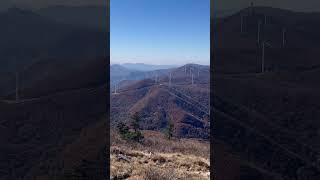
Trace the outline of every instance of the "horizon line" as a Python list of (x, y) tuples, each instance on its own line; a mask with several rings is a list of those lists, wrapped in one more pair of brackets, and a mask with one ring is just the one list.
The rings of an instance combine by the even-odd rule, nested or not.
[(193, 64), (206, 65), (210, 65), (210, 62), (208, 63), (191, 62), (182, 63), (174, 64), (156, 64), (152, 63), (136, 62), (111, 62), (110, 60), (110, 64), (121, 64), (119, 65), (128, 64), (142, 64), (149, 65), (153, 65), (162, 66), (160, 65), (169, 66), (176, 66), (188, 64)]

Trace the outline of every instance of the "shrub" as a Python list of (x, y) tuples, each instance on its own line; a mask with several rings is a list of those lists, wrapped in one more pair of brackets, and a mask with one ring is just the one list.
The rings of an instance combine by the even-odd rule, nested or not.
[(129, 131), (125, 134), (124, 134), (123, 138), (127, 140), (132, 140), (138, 142), (139, 142), (144, 138), (143, 134), (139, 131), (135, 131), (131, 132), (133, 131)]
[(140, 118), (138, 113), (135, 113), (131, 118), (132, 120), (131, 125), (135, 132), (137, 132), (140, 128), (139, 124), (140, 122)]
[(169, 118), (165, 132), (166, 136), (169, 140), (172, 139), (173, 135), (174, 128), (174, 124), (170, 118)]
[(144, 137), (142, 133), (137, 129), (133, 130), (135, 131), (130, 131), (128, 126), (126, 125), (122, 122), (120, 122), (117, 126), (118, 131), (122, 139), (128, 140), (132, 140), (138, 142), (140, 142)]
[(119, 122), (121, 123), (118, 123), (117, 128), (120, 135), (122, 136), (128, 133), (129, 131), (128, 125), (127, 127), (123, 122)]

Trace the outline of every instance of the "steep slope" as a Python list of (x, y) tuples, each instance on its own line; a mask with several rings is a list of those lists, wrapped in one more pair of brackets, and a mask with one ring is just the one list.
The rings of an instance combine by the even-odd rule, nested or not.
[[(63, 60), (54, 60), (42, 61), (34, 64), (24, 71), (19, 73), (19, 95), (20, 99), (38, 98), (39, 97), (44, 96), (62, 91), (90, 87), (94, 86), (98, 84), (106, 83), (106, 77), (104, 77), (106, 72), (106, 59), (102, 58), (98, 59), (78, 59), (72, 60), (70, 59), (66, 61), (62, 59)], [(7, 85), (12, 89), (6, 93), (2, 99), (12, 100), (15, 96), (15, 76), (11, 73), (11, 78)], [(82, 73), (85, 73), (80, 77), (78, 75)]]
[(16, 8), (12, 8), (7, 11), (0, 13), (0, 23), (7, 28), (0, 29), (0, 36), (2, 40), (0, 43), (1, 64), (5, 65), (1, 67), (1, 71), (10, 71), (13, 67), (16, 59), (19, 67), (23, 67), (39, 60), (47, 58), (62, 57), (68, 58), (85, 57), (97, 57), (104, 55), (105, 49), (101, 49), (107, 45), (104, 45), (105, 39), (101, 39), (101, 37), (106, 37), (104, 31), (93, 30), (86, 28), (73, 27), (72, 25), (68, 25), (62, 24), (41, 16), (33, 12)]
[(106, 23), (107, 21), (107, 17), (106, 15), (110, 9), (103, 6), (67, 6), (59, 5), (57, 6), (51, 6), (37, 10), (36, 12), (42, 16), (52, 19), (60, 23), (67, 24), (75, 26), (88, 27), (86, 28), (100, 29), (104, 31), (106, 31), (110, 25)]
[(140, 113), (143, 120), (141, 123), (142, 128), (145, 129), (156, 130), (160, 131), (166, 128), (168, 123), (168, 119), (172, 119), (174, 123), (176, 136), (185, 137), (203, 138), (205, 139), (209, 138), (209, 130), (208, 132), (209, 125), (205, 110), (200, 109), (195, 107), (195, 105), (180, 97), (166, 89), (157, 87), (155, 87), (150, 89), (148, 95), (143, 98), (136, 103), (130, 110), (132, 113), (136, 112)]
[[(40, 86), (39, 82), (24, 92), (27, 99), (23, 99), (18, 103), (1, 101), (0, 113), (2, 126), (1, 137), (1, 143), (6, 145), (1, 152), (3, 158), (0, 162), (2, 169), (0, 176), (10, 178), (23, 177), (27, 174), (31, 178), (42, 175), (50, 175), (51, 178), (54, 172), (61, 176), (65, 169), (60, 167), (59, 163), (66, 161), (76, 161), (75, 159), (59, 158), (61, 152), (65, 149), (68, 144), (72, 143), (77, 139), (81, 132), (98, 122), (106, 115), (106, 99), (108, 92), (106, 84), (106, 75), (103, 69), (107, 67), (105, 60), (101, 59), (85, 66), (70, 72), (65, 72), (63, 68), (55, 76), (58, 80), (47, 78), (52, 76), (46, 76), (43, 80), (47, 86)], [(99, 67), (96, 71), (92, 71), (92, 67)], [(70, 165), (64, 167), (70, 169), (75, 168)], [(47, 164), (52, 164), (53, 162), (55, 166), (51, 167)], [(9, 159), (12, 164), (8, 165)], [(40, 71), (37, 68), (34, 72)], [(14, 172), (16, 177), (12, 177)], [(102, 140), (103, 136), (98, 138)], [(45, 94), (45, 96), (40, 95)]]
[[(210, 67), (206, 65), (191, 64), (187, 64), (181, 67), (171, 69), (171, 73), (172, 79), (171, 78), (172, 83), (179, 84), (191, 84), (192, 82), (192, 74), (193, 76), (194, 82), (196, 82), (198, 84), (208, 84), (210, 81), (210, 77), (209, 73), (210, 71)], [(164, 79), (164, 81), (168, 81), (168, 74)]]
[[(33, 12), (16, 8), (12, 8), (8, 10), (0, 13), (0, 22), (5, 28), (0, 29), (0, 37), (2, 40), (0, 43), (0, 72), (7, 75), (0, 78), (0, 85), (3, 87), (0, 91), (0, 96), (6, 96), (11, 93), (15, 88), (15, 73), (19, 72), (21, 80), (21, 88), (27, 88), (32, 87), (34, 83), (42, 79), (51, 78), (38, 75), (40, 74), (47, 76), (56, 76), (52, 72), (72, 72), (75, 67), (78, 68), (98, 59), (106, 57), (107, 44), (105, 42), (107, 39), (105, 31), (94, 30), (84, 27), (75, 27), (71, 25), (62, 24), (37, 14)], [(64, 69), (59, 71), (59, 68)]]
[[(16, 104), (10, 104), (2, 103), (0, 113), (2, 118), (1, 121), (2, 126), (1, 137), (1, 144), (6, 144), (1, 152), (3, 158), (0, 162), (2, 168), (1, 177), (5, 177), (12, 178), (13, 168), (16, 177), (22, 177), (26, 175), (30, 169), (41, 162), (43, 163), (50, 160), (55, 161), (60, 151), (64, 149), (67, 144), (72, 143), (82, 130), (101, 119), (105, 115), (106, 103), (104, 98), (107, 94), (107, 90), (104, 86), (93, 90), (87, 89), (75, 91), (68, 91), (47, 97), (27, 102)], [(51, 174), (58, 170), (45, 168), (40, 171), (40, 169), (32, 175), (41, 174)]]
[[(122, 89), (119, 89), (118, 94), (111, 94), (111, 121), (114, 126), (120, 121), (129, 123), (131, 115), (138, 111), (142, 119), (140, 126), (144, 129), (160, 131), (165, 129), (170, 118), (174, 122), (175, 128), (175, 134), (180, 137), (199, 138), (207, 139), (209, 136), (208, 108), (209, 100), (208, 67), (203, 66), (200, 72), (201, 77), (198, 79), (194, 77), (194, 85), (191, 84), (191, 78), (185, 75), (185, 68), (183, 67), (172, 70), (172, 83), (169, 87), (168, 76), (161, 76), (159, 84), (154, 82), (156, 81), (146, 79), (129, 85)], [(207, 79), (207, 82), (201, 82), (200, 79), (204, 81)], [(188, 68), (192, 67), (190, 64)]]
[[(255, 7), (242, 10), (230, 16), (222, 18), (213, 25), (214, 33), (215, 59), (220, 59), (215, 61), (215, 72), (220, 73), (253, 73), (261, 71), (262, 51), (262, 42), (267, 41), (269, 45), (265, 47), (265, 68), (269, 71), (294, 70), (308, 68), (320, 65), (316, 58), (319, 45), (319, 37), (317, 33), (319, 28), (318, 23), (320, 19), (319, 15), (315, 13), (301, 13), (273, 8), (265, 7)], [(259, 45), (258, 42), (258, 28), (260, 29), (259, 38)], [(241, 18), (243, 30), (241, 31)], [(260, 20), (261, 23), (260, 28), (258, 26)], [(285, 43), (283, 46), (283, 39)]]
[[(319, 102), (319, 87), (318, 82), (319, 70), (318, 53), (319, 47), (317, 31), (319, 27), (319, 13), (301, 13), (266, 7), (256, 7), (252, 9), (248, 8), (228, 17), (222, 18), (215, 26), (216, 34), (214, 63), (213, 65), (215, 74), (213, 77), (214, 87), (213, 91), (215, 96), (214, 100), (215, 126), (215, 137), (229, 146), (240, 160), (247, 163), (243, 166), (253, 166), (258, 172), (266, 172), (270, 175), (291, 179), (298, 176), (306, 177), (310, 168), (316, 178), (320, 172), (318, 159), (319, 155), (319, 124), (317, 120), (319, 116), (318, 110)], [(257, 30), (258, 20), (261, 20), (261, 41), (266, 40), (273, 46), (265, 48), (265, 72), (261, 73), (262, 46), (257, 44)], [(287, 29), (285, 47), (281, 45), (283, 26)], [(243, 33), (240, 32), (241, 15), (243, 15), (244, 23)], [(264, 16), (268, 22), (264, 25)], [(242, 143), (247, 142), (247, 146)]]

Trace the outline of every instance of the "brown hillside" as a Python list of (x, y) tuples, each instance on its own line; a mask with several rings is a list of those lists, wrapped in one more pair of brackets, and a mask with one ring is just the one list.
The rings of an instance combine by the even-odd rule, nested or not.
[[(136, 112), (140, 114), (142, 121), (140, 124), (143, 129), (155, 130), (162, 131), (167, 125), (169, 119), (173, 120), (176, 129), (175, 132), (177, 136), (186, 137), (194, 137), (209, 138), (209, 125), (207, 117), (208, 109), (207, 109), (209, 93), (208, 92), (208, 86), (202, 85), (184, 85), (180, 85), (168, 87), (166, 84), (158, 85), (153, 84), (153, 85), (146, 84), (143, 88), (138, 88), (137, 90), (125, 91), (115, 94), (111, 96), (111, 106), (112, 104), (111, 113), (112, 115), (111, 122), (121, 121), (130, 122), (130, 116)], [(199, 103), (204, 107), (199, 108), (195, 102)]]

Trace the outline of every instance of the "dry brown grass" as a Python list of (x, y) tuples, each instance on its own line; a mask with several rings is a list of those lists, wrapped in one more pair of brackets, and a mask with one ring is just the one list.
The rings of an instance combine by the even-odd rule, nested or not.
[(210, 172), (209, 151), (209, 143), (201, 142), (197, 140), (168, 140), (160, 133), (148, 131), (144, 132), (145, 139), (143, 143), (126, 142), (119, 138), (118, 134), (112, 134), (111, 141), (111, 175), (112, 179), (123, 178), (131, 180), (159, 180), (157, 179), (166, 180), (181, 179), (202, 180), (209, 179)]
[(210, 157), (210, 142), (201, 141), (194, 139), (174, 139), (170, 140), (166, 139), (162, 133), (153, 131), (144, 131), (143, 133), (145, 138), (143, 142), (141, 143), (129, 142), (121, 139), (119, 135), (113, 131), (111, 134), (111, 145), (120, 147), (123, 146), (126, 148), (130, 148), (133, 150), (139, 150), (151, 152), (166, 153), (174, 153), (189, 154), (198, 156), (209, 159)]
[[(112, 179), (119, 179), (123, 178), (139, 180), (148, 179), (152, 180), (153, 179), (157, 180), (158, 179), (168, 180), (173, 179), (199, 179), (197, 180), (205, 179), (209, 179), (209, 174), (210, 164), (208, 159), (201, 158), (196, 156), (188, 155), (184, 155), (176, 153), (161, 153), (149, 154), (145, 152), (139, 151), (134, 151), (132, 154), (132, 150), (126, 149), (128, 150), (122, 150), (120, 155), (111, 153), (111, 175)], [(117, 149), (119, 147), (111, 147)], [(119, 151), (111, 151), (114, 152), (121, 152)], [(120, 158), (125, 156), (125, 159)]]
[(146, 180), (175, 180), (179, 178), (179, 177), (173, 169), (168, 169), (164, 170), (159, 168), (151, 167), (147, 168), (146, 167), (143, 177)]

